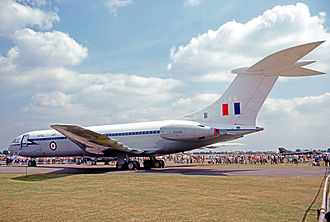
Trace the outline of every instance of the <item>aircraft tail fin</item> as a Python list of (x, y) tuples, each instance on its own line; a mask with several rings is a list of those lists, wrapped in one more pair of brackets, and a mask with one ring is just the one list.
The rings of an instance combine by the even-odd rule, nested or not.
[(281, 154), (285, 154), (292, 153), (292, 152), (284, 148), (278, 148), (279, 150), (280, 155)]
[(266, 57), (250, 67), (241, 68), (233, 70), (232, 73), (237, 74), (237, 76), (222, 96), (214, 103), (202, 110), (188, 115), (184, 117), (186, 119), (217, 124), (255, 126), (257, 114), (279, 76), (310, 76), (324, 74), (326, 74), (321, 72), (305, 68), (303, 66), (316, 62), (314, 61), (309, 61), (297, 62), (299, 60), (315, 48), (325, 41), (318, 41), (297, 46), (274, 53)]

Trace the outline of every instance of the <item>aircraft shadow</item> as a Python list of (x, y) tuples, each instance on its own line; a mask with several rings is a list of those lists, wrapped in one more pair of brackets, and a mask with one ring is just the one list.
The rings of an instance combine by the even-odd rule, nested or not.
[(133, 171), (118, 171), (113, 167), (99, 167), (95, 168), (91, 167), (86, 168), (72, 167), (66, 167), (52, 172), (49, 174), (96, 174), (113, 173), (118, 174), (123, 173), (128, 174), (132, 173), (141, 174), (179, 174), (184, 175), (217, 176), (229, 176), (226, 174), (230, 173), (255, 171), (252, 169), (225, 169), (217, 168), (209, 167), (211, 168), (194, 167), (188, 166), (190, 167), (180, 166), (182, 167), (175, 166), (173, 167), (168, 167), (160, 169), (156, 169), (144, 170), (144, 169)]
[(245, 172), (254, 171), (253, 169), (230, 169), (208, 168), (190, 168), (181, 167), (183, 168), (177, 167), (168, 167), (170, 168), (159, 169), (155, 169), (143, 171), (139, 171), (136, 173), (161, 174), (174, 174), (189, 175), (208, 176), (228, 176), (229, 173), (241, 172)]
[(58, 178), (70, 176), (69, 174), (30, 174), (26, 175), (13, 178), (10, 178), (14, 180), (25, 181), (31, 182), (42, 181), (52, 179), (56, 179)]
[[(51, 179), (55, 179), (69, 176), (77, 174), (113, 174), (111, 173), (118, 174), (168, 174), (187, 175), (210, 176), (228, 176), (228, 174), (243, 172), (247, 172), (256, 171), (253, 169), (224, 169), (212, 167), (192, 167), (188, 165), (187, 166), (183, 165), (184, 166), (171, 166), (164, 168), (160, 169), (156, 169), (144, 170), (144, 169), (133, 171), (117, 171), (115, 167), (111, 167), (107, 166), (103, 167), (78, 167), (46, 166), (39, 166), (33, 169), (36, 171), (32, 174), (25, 175), (13, 178), (11, 178), (15, 180), (26, 181), (34, 182), (35, 181), (41, 181)], [(48, 170), (52, 170), (49, 172), (44, 172), (43, 174), (43, 169)]]
[[(117, 172), (115, 168), (107, 167), (102, 167), (92, 168), (90, 167), (86, 168), (82, 167), (82, 168), (78, 167), (46, 166), (38, 166), (28, 170), (28, 174), (12, 178), (11, 179), (15, 180), (33, 182), (41, 181), (60, 178), (70, 176), (77, 174), (101, 174), (113, 171)], [(53, 170), (50, 172), (43, 172), (45, 168), (47, 170)]]

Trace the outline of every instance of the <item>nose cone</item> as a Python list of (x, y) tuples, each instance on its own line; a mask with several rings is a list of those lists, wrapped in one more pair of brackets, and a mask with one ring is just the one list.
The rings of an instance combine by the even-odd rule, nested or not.
[(17, 137), (12, 141), (12, 142), (8, 148), (8, 150), (10, 153), (11, 154), (18, 155), (20, 151), (22, 138), (22, 135), (21, 135)]
[(12, 154), (17, 155), (19, 150), (19, 146), (15, 145), (14, 146), (13, 144), (9, 146), (8, 149), (9, 153)]

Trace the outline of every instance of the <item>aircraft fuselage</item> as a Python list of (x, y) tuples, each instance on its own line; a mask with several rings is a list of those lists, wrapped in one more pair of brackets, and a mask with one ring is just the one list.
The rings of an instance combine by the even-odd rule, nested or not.
[[(244, 128), (236, 126), (229, 127), (224, 125), (216, 128), (207, 126), (197, 122), (180, 120), (170, 120), (166, 121), (157, 121), (111, 125), (93, 126), (85, 128), (94, 131), (126, 145), (130, 147), (144, 151), (143, 154), (133, 154), (130, 156), (137, 156), (169, 154), (195, 149), (211, 144), (235, 139), (241, 137), (246, 134), (254, 132), (259, 130), (259, 128), (253, 127)], [(8, 149), (12, 152), (21, 156), (32, 157), (74, 156), (93, 156), (93, 154), (86, 152), (83, 148), (55, 130), (43, 130), (39, 131), (32, 131), (21, 135), (15, 139)], [(104, 156), (116, 156), (118, 152), (112, 150), (104, 153)]]

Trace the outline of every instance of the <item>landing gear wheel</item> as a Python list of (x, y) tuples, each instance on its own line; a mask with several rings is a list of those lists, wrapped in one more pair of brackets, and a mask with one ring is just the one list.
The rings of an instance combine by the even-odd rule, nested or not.
[(136, 165), (136, 169), (139, 170), (141, 169), (140, 164), (138, 161), (134, 161), (135, 165)]
[(144, 164), (144, 169), (149, 170), (152, 166), (153, 165), (151, 160), (145, 160), (143, 164)]
[(31, 167), (36, 167), (36, 161), (34, 160), (29, 160), (28, 162), (28, 166)]
[(133, 161), (129, 161), (127, 165), (127, 169), (129, 170), (133, 170), (136, 169), (136, 163)]
[(104, 165), (109, 165), (109, 161), (106, 160), (104, 163)]
[(165, 164), (164, 160), (159, 160), (161, 163), (161, 168), (165, 168)]
[(153, 164), (155, 168), (161, 168), (162, 166), (162, 164), (160, 160), (156, 160), (156, 162), (155, 160)]
[(120, 165), (117, 161), (116, 168), (118, 170), (126, 170), (127, 168), (127, 163), (121, 164)]

